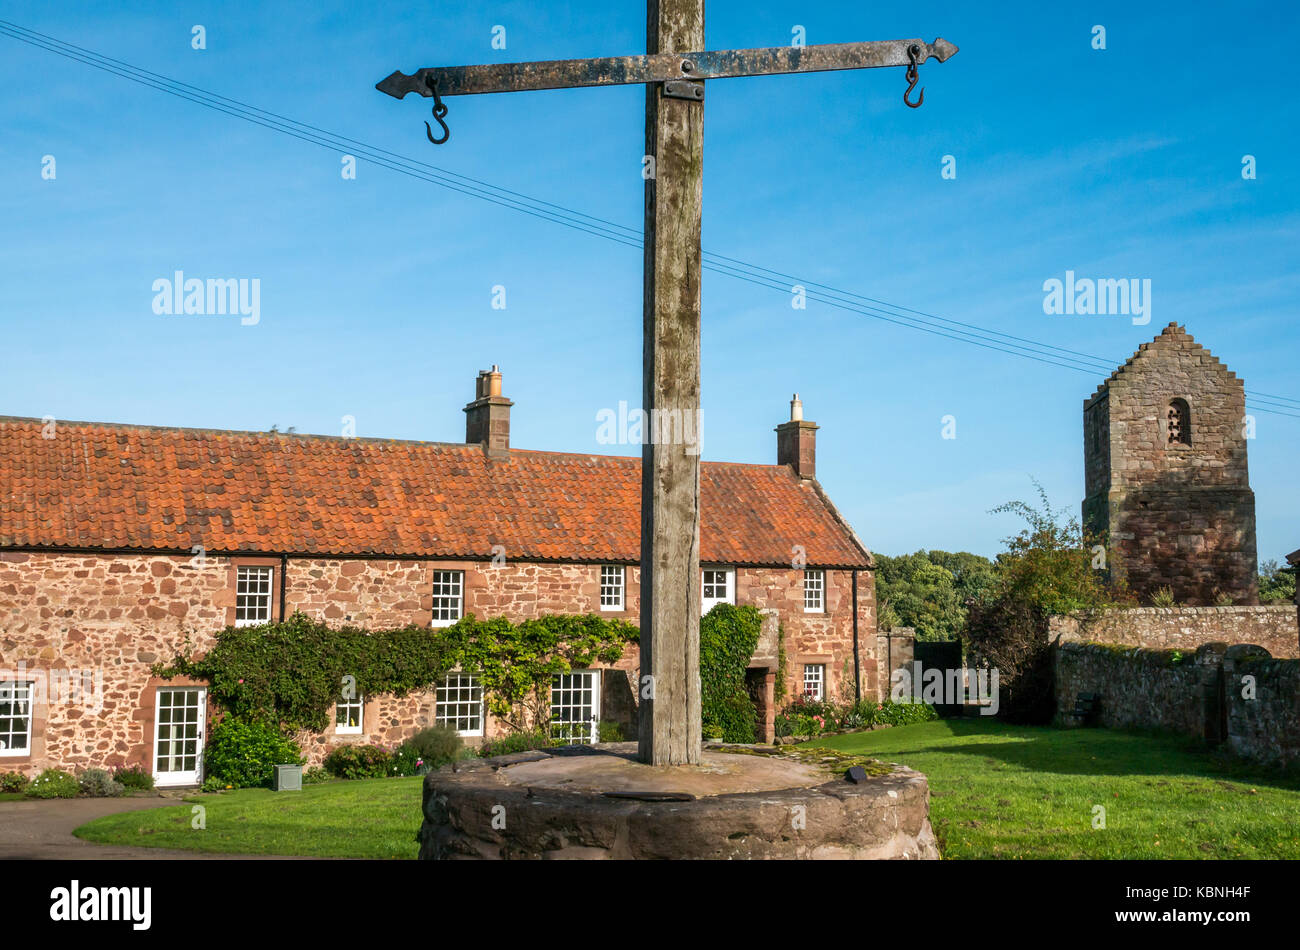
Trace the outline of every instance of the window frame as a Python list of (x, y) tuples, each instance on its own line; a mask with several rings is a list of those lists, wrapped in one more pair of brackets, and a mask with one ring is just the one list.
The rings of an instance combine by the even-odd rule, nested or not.
[[(816, 702), (824, 702), (826, 698), (826, 677), (827, 663), (804, 663), (801, 680), (801, 697)], [(815, 693), (810, 693), (807, 687), (814, 682), (817, 688)], [(816, 675), (810, 680), (809, 671), (816, 671)]]
[[(720, 603), (735, 605), (736, 599), (736, 580), (734, 567), (720, 566), (701, 567), (701, 614), (707, 614), (712, 607)], [(711, 573), (720, 573), (724, 575), (726, 588), (726, 594), (722, 597), (709, 597), (705, 594), (706, 576)], [(717, 586), (715, 581), (711, 586)]]
[[(814, 568), (805, 568), (804, 573), (803, 595), (804, 603), (804, 613), (823, 614), (827, 612), (826, 603), (827, 575), (826, 569)], [(815, 606), (809, 606), (809, 595), (814, 590), (817, 595)], [(810, 588), (810, 581), (815, 580), (816, 584)]]
[[(485, 698), (481, 678), (475, 675), (457, 670), (453, 670), (445, 675), (435, 688), (434, 725), (454, 728), (460, 737), (481, 737), (486, 735), (486, 711)], [(466, 717), (459, 714), (459, 710), (464, 707), (471, 707), (476, 704), (478, 729), (459, 729), (458, 722)], [(466, 699), (443, 700), (443, 691), (453, 689), (459, 690), (468, 689), (477, 693), (478, 699)], [(458, 682), (454, 687), (450, 685), (450, 681), (454, 676), (459, 680), (469, 680), (470, 684), (467, 688)], [(457, 714), (450, 716), (443, 716), (444, 707), (451, 707), (457, 709)]]
[[(430, 626), (436, 628), (450, 627), (465, 616), (465, 590), (466, 572), (462, 569), (442, 569), (434, 568), (431, 587), (432, 593), (431, 619)], [(455, 578), (455, 595), (438, 593), (440, 582), (439, 575), (447, 575)], [(450, 599), (453, 595), (455, 599), (455, 614), (454, 618), (439, 617), (440, 606), (440, 602)]]
[[(235, 564), (235, 603), (233, 609), (233, 626), (238, 627), (254, 626), (274, 622), (275, 616), (276, 573), (274, 565), (260, 564)], [(266, 578), (265, 605), (265, 618), (258, 619), (240, 618), (240, 598), (246, 596), (264, 596), (260, 591), (255, 594), (240, 591), (247, 572), (264, 573)]]
[[(4, 718), (14, 720), (25, 718), (26, 728), (24, 734), (25, 746), (19, 750), (6, 745), (0, 748), (0, 757), (13, 758), (32, 756), (34, 716), (34, 703), (35, 681), (18, 679), (0, 681), (0, 700), (7, 695), (11, 697), (6, 701), (10, 708), (10, 714)], [(19, 717), (13, 713), (13, 706), (26, 703), (25, 717)], [(11, 730), (3, 734), (3, 741), (10, 740), (19, 733)], [(24, 693), (24, 698), (20, 700), (16, 694), (20, 688)]]
[[(351, 700), (341, 697), (335, 703), (335, 720), (334, 731), (336, 735), (364, 735), (365, 721), (365, 696), (360, 692)], [(339, 723), (339, 713), (346, 709), (352, 709), (354, 706), (357, 711), (357, 725), (353, 726)]]
[[(619, 565), (601, 564), (599, 570), (599, 592), (598, 597), (600, 610), (604, 612), (620, 612), (626, 610), (626, 577), (627, 573), (625, 565)], [(617, 572), (617, 601), (606, 604), (606, 590), (614, 586), (607, 583), (607, 572)]]

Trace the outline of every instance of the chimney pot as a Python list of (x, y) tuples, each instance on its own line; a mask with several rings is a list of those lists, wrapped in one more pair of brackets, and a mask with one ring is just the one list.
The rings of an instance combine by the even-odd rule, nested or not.
[(795, 393), (790, 404), (790, 421), (801, 421), (803, 417), (802, 404), (797, 393)]

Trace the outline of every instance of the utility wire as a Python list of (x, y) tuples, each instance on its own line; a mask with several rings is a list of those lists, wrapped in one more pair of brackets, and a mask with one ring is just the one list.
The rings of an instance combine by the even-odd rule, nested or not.
[[(175, 80), (0, 19), (0, 34), (185, 100), (334, 151), (353, 153), (365, 161), (457, 192), (627, 246), (642, 249), (642, 231), (432, 165)], [(702, 267), (710, 271), (788, 294), (794, 290), (791, 280), (803, 287), (805, 297), (832, 307), (994, 351), (1092, 375), (1110, 372), (1117, 362), (894, 304), (703, 250)], [(1300, 418), (1300, 414), (1281, 410), (1300, 410), (1300, 400), (1247, 391), (1253, 402), (1261, 400), (1276, 409), (1255, 405), (1256, 410)]]

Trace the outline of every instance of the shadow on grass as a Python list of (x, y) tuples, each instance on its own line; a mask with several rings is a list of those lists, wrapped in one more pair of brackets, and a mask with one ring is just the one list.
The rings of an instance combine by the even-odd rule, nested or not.
[[(1220, 781), (1235, 781), (1288, 790), (1300, 790), (1300, 770), (1271, 768), (1210, 749), (1204, 742), (1166, 733), (1092, 728), (1067, 729), (1044, 726), (1018, 726), (990, 719), (950, 719), (922, 725), (915, 744), (893, 741), (908, 738), (909, 727), (859, 735), (871, 736), (863, 743), (843, 742), (850, 737), (839, 737), (832, 747), (861, 744), (864, 752), (886, 759), (905, 760), (910, 756), (960, 755), (975, 757), (1032, 772), (1064, 775), (1194, 777)], [(954, 739), (971, 739), (968, 743), (934, 737), (940, 726)]]

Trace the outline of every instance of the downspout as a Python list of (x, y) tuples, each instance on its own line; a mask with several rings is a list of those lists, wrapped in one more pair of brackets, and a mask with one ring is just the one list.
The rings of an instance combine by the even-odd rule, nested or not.
[(280, 621), (284, 622), (285, 618), (286, 600), (287, 564), (288, 559), (287, 554), (282, 554), (280, 568)]
[(853, 647), (855, 694), (855, 701), (861, 700), (860, 675), (859, 636), (858, 580), (859, 572), (855, 569), (852, 573), (853, 636)]

